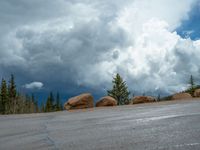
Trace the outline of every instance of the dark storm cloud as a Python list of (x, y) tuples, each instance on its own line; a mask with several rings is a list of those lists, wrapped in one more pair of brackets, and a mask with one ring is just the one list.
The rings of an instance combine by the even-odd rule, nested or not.
[[(0, 17), (2, 21), (1, 23), (4, 29), (0, 32), (7, 32), (1, 36), (4, 43), (1, 47), (1, 62), (1, 74), (15, 73), (17, 77), (24, 78), (25, 81), (21, 80), (21, 84), (26, 84), (23, 82), (37, 81), (43, 82), (49, 90), (58, 88), (61, 89), (70, 88), (75, 89), (82, 85), (83, 76), (90, 73), (91, 69), (91, 65), (103, 61), (105, 58), (101, 55), (110, 51), (115, 47), (123, 47), (127, 42), (126, 36), (122, 29), (118, 28), (113, 29), (112, 24), (108, 24), (114, 19), (114, 13), (100, 5), (99, 9), (92, 8), (103, 2), (91, 3), (91, 1), (86, 1), (82, 3), (79, 1), (66, 1), (62, 0), (54, 1), (49, 1), (45, 0), (39, 1), (28, 1), (22, 0), (20, 1), (2, 1)], [(104, 10), (108, 10), (108, 15), (99, 13), (100, 9)], [(117, 6), (104, 5), (106, 7), (116, 9), (117, 9)]]
[[(179, 26), (182, 20), (187, 18), (187, 15), (192, 5), (195, 1), (189, 0), (180, 5), (179, 2), (174, 2), (170, 0), (161, 5), (159, 0), (151, 1), (151, 4), (148, 0), (141, 1), (137, 0), (133, 1), (113, 0), (109, 1), (105, 0), (57, 0), (53, 1), (47, 0), (34, 0), (30, 1), (24, 0), (2, 0), (0, 3), (0, 43), (0, 76), (6, 76), (13, 72), (18, 79), (18, 84), (21, 86), (33, 83), (39, 83), (45, 87), (41, 90), (62, 90), (68, 92), (68, 94), (84, 91), (90, 91), (96, 93), (105, 93), (106, 89), (109, 88), (113, 75), (117, 72), (123, 75), (132, 90), (136, 89), (143, 92), (146, 90), (151, 91), (160, 89), (169, 93), (180, 88), (184, 87), (183, 81), (189, 73), (183, 75), (184, 70), (190, 71), (196, 75), (198, 71), (198, 65), (194, 65), (199, 59), (198, 55), (191, 62), (190, 57), (199, 53), (199, 48), (198, 41), (185, 41), (174, 32), (170, 32), (176, 27)], [(186, 62), (186, 58), (190, 63), (180, 67), (181, 64)], [(182, 47), (186, 47), (190, 49), (189, 53)], [(174, 6), (180, 6), (173, 10)], [(180, 83), (180, 86), (173, 85)], [(163, 9), (156, 9), (161, 7)]]
[[(18, 40), (22, 41), (23, 48), (21, 50), (23, 53), (23, 58), (26, 62), (25, 69), (29, 68), (29, 73), (33, 73), (33, 77), (37, 72), (40, 72), (42, 76), (39, 77), (43, 78), (45, 75), (45, 79), (49, 80), (54, 74), (59, 72), (59, 76), (58, 80), (66, 78), (66, 74), (70, 81), (75, 80), (81, 76), (81, 72), (78, 72), (85, 67), (85, 72), (87, 72), (88, 65), (100, 62), (104, 59), (101, 55), (106, 52), (117, 46), (119, 47), (123, 47), (123, 42), (120, 38), (126, 39), (124, 33), (120, 29), (115, 32), (110, 32), (110, 27), (98, 21), (93, 21), (86, 24), (79, 25), (75, 29), (71, 29), (68, 31), (58, 31), (50, 29), (42, 33), (35, 32), (31, 29), (25, 30), (21, 29), (17, 31), (16, 36)], [(103, 33), (107, 33), (106, 35)]]

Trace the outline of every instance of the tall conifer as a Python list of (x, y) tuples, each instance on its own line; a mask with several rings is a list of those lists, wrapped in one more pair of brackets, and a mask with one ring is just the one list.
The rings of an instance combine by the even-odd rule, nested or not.
[(16, 113), (17, 101), (17, 97), (16, 99), (17, 94), (15, 82), (14, 76), (15, 75), (11, 74), (11, 78), (10, 78), (8, 91), (9, 97), (10, 112), (12, 113)]
[(122, 105), (127, 104), (129, 103), (129, 99), (130, 91), (129, 93), (128, 88), (125, 81), (124, 82), (122, 78), (118, 73), (113, 79), (112, 84), (113, 82), (113, 87), (112, 89), (107, 91), (108, 95), (116, 99), (118, 103), (118, 105)]
[(0, 103), (0, 112), (1, 114), (5, 114), (8, 113), (9, 106), (8, 102), (8, 98), (7, 87), (6, 80), (2, 79), (1, 88)]

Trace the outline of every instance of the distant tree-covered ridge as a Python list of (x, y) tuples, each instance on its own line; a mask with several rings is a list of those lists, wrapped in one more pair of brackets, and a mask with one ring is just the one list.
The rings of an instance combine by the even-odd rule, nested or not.
[(48, 112), (59, 111), (63, 109), (62, 103), (61, 102), (59, 93), (57, 93), (55, 101), (54, 96), (52, 92), (50, 94), (47, 99), (45, 105), (42, 101), (42, 106), (40, 107), (37, 100), (33, 93), (31, 96), (22, 94), (17, 91), (17, 88), (15, 83), (15, 79), (14, 75), (11, 75), (10, 79), (8, 82), (3, 78), (2, 77), (0, 88), (0, 114), (14, 114), (31, 113)]

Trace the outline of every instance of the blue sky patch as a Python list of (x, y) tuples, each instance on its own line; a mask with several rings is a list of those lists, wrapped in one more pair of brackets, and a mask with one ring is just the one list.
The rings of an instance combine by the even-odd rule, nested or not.
[(190, 37), (192, 40), (196, 40), (200, 39), (200, 5), (198, 4), (199, 5), (195, 5), (195, 6), (191, 11), (189, 14), (189, 19), (182, 22), (182, 25), (177, 29), (177, 33), (180, 35), (182, 36), (180, 37), (186, 38)]

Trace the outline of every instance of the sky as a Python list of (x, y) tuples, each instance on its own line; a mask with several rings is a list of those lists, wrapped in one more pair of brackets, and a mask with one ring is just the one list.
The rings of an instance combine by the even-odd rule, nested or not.
[(126, 82), (129, 88), (130, 92), (137, 94), (147, 93), (153, 95), (161, 94), (165, 95), (184, 90), (188, 87), (189, 78), (192, 73), (194, 77), (196, 84), (200, 84), (200, 0), (158, 0), (52, 0), (0, 0), (0, 77), (9, 78), (10, 74), (14, 74), (16, 79), (16, 83), (20, 91), (26, 93), (36, 93), (39, 99), (44, 99), (50, 91), (56, 92), (60, 92), (64, 101), (70, 97), (86, 92), (92, 93), (96, 99), (102, 96), (106, 95), (106, 91), (112, 87), (112, 79), (116, 73), (120, 74)]

